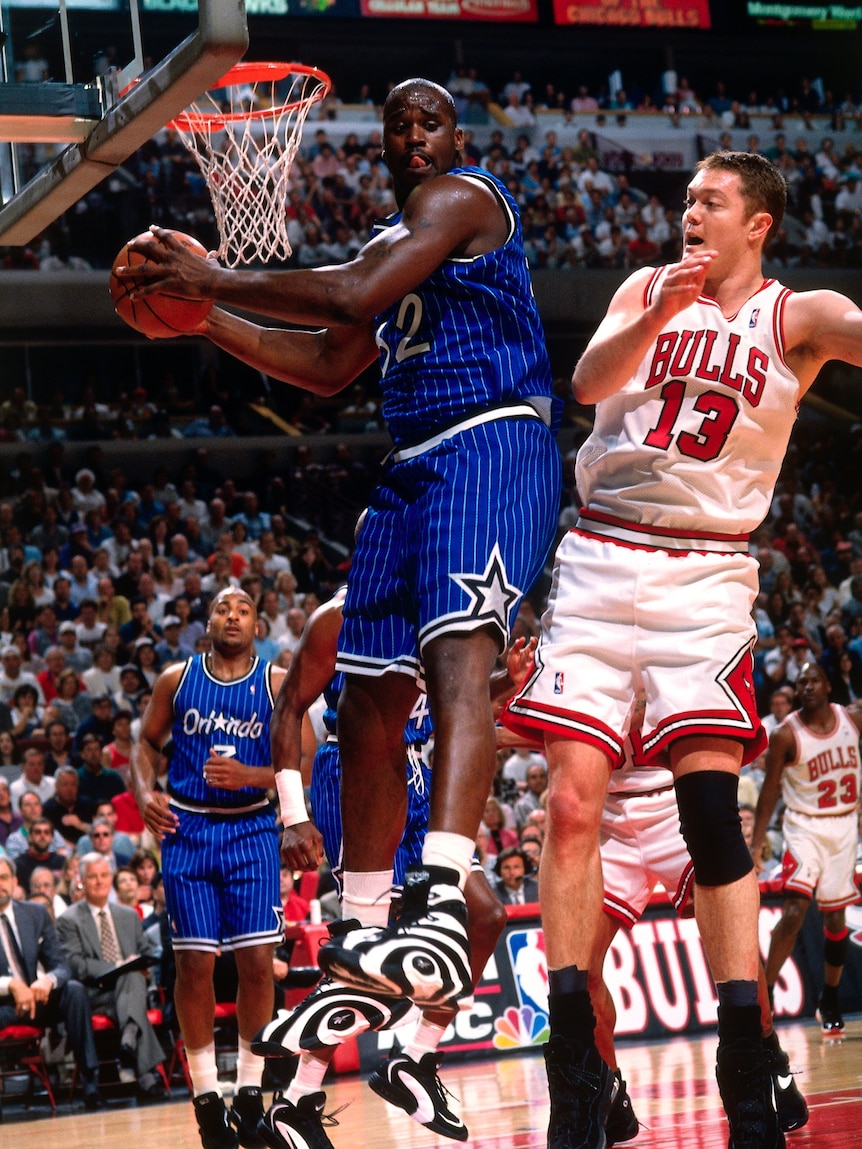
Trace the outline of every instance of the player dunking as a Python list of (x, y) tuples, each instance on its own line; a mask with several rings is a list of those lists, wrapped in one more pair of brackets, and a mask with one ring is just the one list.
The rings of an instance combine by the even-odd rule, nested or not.
[[(303, 272), (225, 271), (214, 262), (190, 257), (167, 232), (156, 230), (162, 244), (146, 246), (150, 262), (133, 268), (138, 294), (161, 289), (184, 296), (215, 298), (322, 330), (311, 332), (266, 330), (215, 308), (198, 332), (273, 377), (321, 394), (336, 393), (378, 357), (382, 372), (383, 412), (396, 445), (358, 537), (339, 642), (338, 668), (347, 676), (338, 711), (344, 818), (344, 915), (366, 926), (322, 947), (320, 963), (336, 976), (429, 1005), (445, 1005), (470, 992), (471, 976), (463, 890), (495, 765), (495, 743), (489, 683), (496, 656), (504, 649), (518, 602), (540, 572), (556, 526), (561, 470), (553, 437), (550, 370), (524, 252), (517, 204), (501, 183), (478, 168), (461, 168), (462, 134), (450, 94), (427, 80), (412, 79), (390, 91), (383, 112), (384, 153), (399, 210), (348, 264)], [(429, 825), (421, 866), (408, 871), (399, 922), (387, 927), (380, 900), (392, 883), (392, 862), (404, 825), (403, 731), (417, 695), (420, 655), (435, 726), (435, 757)]]
[[(193, 1101), (203, 1149), (261, 1149), (265, 1145), (256, 1128), (264, 1113), (261, 1085), (264, 1060), (251, 1052), (251, 1038), (272, 1015), (274, 1001), (273, 948), (283, 940), (283, 918), (280, 901), (278, 835), (266, 791), (274, 785), (270, 748), (270, 720), (275, 697), (285, 672), (257, 658), (253, 647), (257, 614), (253, 600), (243, 591), (227, 588), (213, 599), (207, 628), (213, 651), (171, 667), (159, 676), (142, 722), (140, 741), (134, 746), (131, 768), (133, 787), (147, 828), (162, 841), (162, 867), (176, 963), (175, 1008), (185, 1043), (193, 1088)], [(233, 950), (238, 973), (237, 1014), (239, 1041), (236, 1093), (229, 1113), (219, 1091), (213, 1035), (215, 999), (212, 979), (218, 950)], [(169, 737), (173, 744), (166, 794), (155, 789), (158, 756)]]
[(751, 851), (757, 859), (780, 792), (784, 803), (783, 914), (772, 932), (765, 975), (771, 995), (780, 970), (791, 952), (815, 891), (824, 926), (825, 982), (818, 1007), (818, 1015), (824, 1035), (840, 1035), (845, 1026), (838, 1005), (837, 991), (850, 939), (845, 919), (845, 908), (860, 901), (854, 878), (858, 840), (857, 819), (860, 780), (859, 735), (862, 728), (862, 708), (847, 709), (829, 701), (830, 685), (824, 669), (816, 663), (805, 663), (794, 685), (801, 705), (772, 733), (766, 758), (764, 782), (758, 799)]
[(758, 590), (757, 563), (748, 553), (748, 535), (765, 516), (801, 398), (829, 358), (862, 364), (862, 312), (848, 299), (829, 290), (795, 294), (762, 275), (762, 248), (781, 223), (786, 199), (783, 177), (757, 154), (717, 153), (701, 162), (689, 188), (683, 217), (684, 259), (666, 268), (637, 270), (619, 289), (572, 377), (577, 400), (597, 404), (595, 429), (577, 456), (577, 486), (584, 506), (577, 524), (560, 543), (535, 674), (510, 707), (515, 724), (544, 732), (550, 771), (547, 838), (542, 861), (541, 902), (549, 969), (551, 1037), (546, 1052), (551, 1102), (549, 1149), (605, 1148), (604, 1124), (616, 1090), (612, 1075), (596, 1050), (587, 978), (603, 898), (598, 833), (609, 768), (619, 761), (637, 689), (647, 692), (643, 739), (647, 755), (668, 752), (683, 829), (696, 872), (695, 912), (719, 995), (718, 1083), (730, 1126), (730, 1149), (782, 1147), (757, 1004), (759, 896), (751, 858), (742, 837), (736, 804), (738, 770), (763, 746), (753, 692), (751, 607)]

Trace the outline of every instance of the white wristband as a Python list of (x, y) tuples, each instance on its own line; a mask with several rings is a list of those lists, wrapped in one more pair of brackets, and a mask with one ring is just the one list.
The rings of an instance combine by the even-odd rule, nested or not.
[(305, 799), (301, 775), (299, 771), (291, 769), (284, 769), (277, 772), (275, 776), (276, 789), (279, 800), (281, 821), (284, 826), (291, 826), (309, 820)]

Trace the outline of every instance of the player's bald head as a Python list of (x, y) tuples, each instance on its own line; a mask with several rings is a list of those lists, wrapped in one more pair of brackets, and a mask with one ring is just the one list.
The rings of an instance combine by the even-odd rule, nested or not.
[(397, 108), (414, 101), (429, 98), (435, 101), (445, 110), (453, 125), (457, 125), (457, 110), (451, 94), (442, 86), (432, 81), (423, 78), (415, 77), (406, 80), (395, 86), (388, 95), (384, 103), (383, 114), (385, 118)]
[(228, 587), (218, 592), (213, 599), (210, 605), (209, 614), (211, 616), (219, 605), (224, 601), (236, 598), (245, 602), (256, 612), (256, 605), (254, 599), (244, 590), (232, 587)]

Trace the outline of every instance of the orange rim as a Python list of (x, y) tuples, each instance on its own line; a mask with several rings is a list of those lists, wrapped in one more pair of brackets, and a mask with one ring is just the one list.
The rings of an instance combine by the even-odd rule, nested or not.
[(191, 132), (216, 131), (229, 123), (271, 118), (291, 112), (324, 99), (331, 87), (330, 77), (320, 69), (302, 64), (278, 62), (241, 62), (233, 66), (209, 91), (251, 83), (275, 82), (295, 73), (318, 80), (319, 85), (311, 95), (289, 103), (262, 109), (232, 113), (224, 112), (204, 112), (182, 113), (167, 124), (169, 129)]

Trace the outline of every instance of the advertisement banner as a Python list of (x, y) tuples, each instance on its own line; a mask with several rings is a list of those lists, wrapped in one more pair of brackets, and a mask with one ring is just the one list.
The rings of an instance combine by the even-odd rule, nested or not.
[(452, 20), (504, 22), (538, 22), (538, 0), (361, 0), (361, 12), (363, 16), (393, 18), (442, 19)]
[(711, 25), (708, 0), (554, 0), (555, 23), (571, 25), (579, 24), (694, 29), (709, 29)]
[[(605, 961), (604, 976), (617, 1010), (616, 1037), (646, 1039), (715, 1031), (718, 1001), (695, 920), (679, 918), (665, 897), (655, 899), (632, 930), (618, 930)], [(548, 1039), (548, 980), (543, 933), (536, 906), (508, 907), (509, 920), (476, 990), (473, 1008), (458, 1014), (439, 1047), (449, 1055), (478, 1057), (541, 1047)], [(821, 915), (813, 904), (800, 931), (792, 956), (786, 961), (775, 987), (775, 1015), (778, 1022), (812, 1017), (823, 982), (823, 937)], [(846, 912), (852, 938), (840, 988), (840, 1005), (847, 1013), (857, 1010), (862, 999), (862, 905)], [(407, 1029), (362, 1034), (357, 1040), (362, 1071), (369, 1071), (390, 1051), (395, 1033), (403, 1046)], [(760, 945), (763, 956), (768, 950), (770, 935), (781, 914), (781, 897), (764, 892), (760, 913)]]

